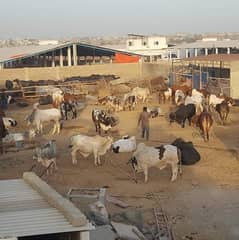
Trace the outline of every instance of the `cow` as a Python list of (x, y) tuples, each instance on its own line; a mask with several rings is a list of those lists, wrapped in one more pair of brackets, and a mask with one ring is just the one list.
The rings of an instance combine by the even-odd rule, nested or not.
[(147, 107), (147, 112), (150, 113), (151, 117), (154, 118), (159, 117), (162, 112), (161, 108), (159, 107), (155, 107), (157, 106), (153, 107)]
[(171, 181), (175, 181), (177, 177), (178, 171), (179, 169), (181, 174), (181, 156), (180, 152), (177, 147), (169, 144), (163, 145), (159, 147), (153, 147), (147, 146), (143, 143), (139, 143), (129, 162), (131, 163), (133, 168), (136, 172), (140, 170), (144, 172), (145, 178), (145, 182), (149, 181), (148, 180), (148, 169), (152, 167), (156, 167), (160, 169), (164, 169), (167, 165), (170, 165), (172, 170), (172, 176)]
[(106, 111), (98, 109), (93, 109), (92, 112), (92, 121), (94, 122), (96, 130), (100, 135), (101, 133), (101, 127), (107, 134), (107, 131), (118, 124), (118, 119), (115, 117), (107, 113)]
[(131, 111), (135, 109), (137, 103), (136, 96), (127, 94), (124, 95), (123, 106), (123, 110), (127, 110)]
[(175, 146), (179, 149), (180, 149), (181, 155), (181, 161), (182, 165), (192, 165), (199, 161), (200, 161), (201, 157), (199, 153), (195, 148), (192, 142), (190, 141), (187, 142), (185, 141), (181, 138), (176, 138), (171, 144)]
[(8, 133), (6, 129), (4, 123), (3, 118), (4, 117), (0, 116), (0, 154), (3, 154), (3, 149), (2, 140)]
[(185, 122), (187, 118), (190, 126), (191, 124), (191, 120), (193, 116), (194, 116), (196, 112), (196, 108), (194, 104), (190, 104), (186, 105), (182, 104), (178, 106), (178, 109), (174, 112), (170, 113), (169, 118), (171, 123), (175, 121), (181, 124), (182, 128), (186, 127), (185, 126)]
[(56, 158), (57, 151), (56, 148), (56, 142), (55, 140), (51, 140), (44, 145), (40, 147), (35, 148), (34, 154), (33, 156), (33, 160), (36, 160), (44, 166), (42, 167), (46, 167), (47, 171), (47, 176), (49, 173), (53, 173), (53, 170), (57, 171)]
[(135, 136), (130, 137), (127, 135), (128, 136), (123, 136), (122, 139), (120, 139), (116, 141), (112, 144), (112, 149), (114, 153), (129, 152), (131, 152), (135, 150), (136, 148), (136, 140)]
[(218, 112), (222, 125), (224, 125), (227, 119), (230, 109), (230, 108), (232, 105), (232, 100), (230, 99), (228, 99), (221, 102), (221, 103), (216, 105), (216, 111)]
[(159, 91), (159, 96), (158, 94), (159, 99), (159, 103), (161, 103), (161, 100), (164, 104), (166, 101), (166, 99), (169, 103), (171, 101), (172, 97), (172, 89), (168, 87), (167, 90), (161, 89)]
[(3, 121), (6, 129), (8, 129), (12, 127), (16, 127), (17, 125), (17, 121), (15, 119), (7, 117), (3, 117)]
[(219, 96), (219, 97), (214, 94), (210, 94), (209, 97), (209, 103), (208, 101), (210, 112), (211, 110), (212, 112), (213, 108), (214, 110), (217, 104), (221, 104), (225, 99), (225, 97), (223, 96)]
[(179, 89), (180, 90), (176, 90), (174, 97), (175, 103), (177, 105), (179, 105), (184, 102), (185, 96), (184, 92), (183, 91)]
[(138, 97), (139, 100), (140, 99), (142, 99), (143, 103), (147, 102), (150, 95), (150, 92), (148, 88), (147, 88), (136, 87), (132, 89), (131, 94), (131, 95), (136, 97), (136, 102)]
[(108, 136), (106, 137), (102, 137), (98, 135), (94, 136), (89, 136), (83, 135), (79, 134), (81, 135), (76, 135), (71, 137), (70, 142), (71, 140), (71, 143), (69, 147), (71, 148), (72, 164), (77, 164), (76, 154), (78, 150), (82, 156), (87, 157), (91, 154), (93, 153), (94, 155), (94, 163), (96, 166), (101, 164), (100, 160), (100, 156), (103, 155), (110, 149), (113, 142), (113, 138)]
[(205, 142), (208, 141), (209, 141), (209, 134), (213, 124), (213, 119), (211, 114), (205, 109), (204, 110), (204, 111), (199, 114), (201, 115), (195, 115), (192, 120), (192, 124), (199, 128), (203, 137)]
[(36, 131), (41, 134), (42, 134), (43, 130), (43, 123), (45, 122), (49, 122), (53, 121), (54, 123), (54, 127), (52, 133), (53, 134), (57, 132), (59, 135), (60, 131), (61, 122), (60, 124), (61, 117), (61, 113), (60, 110), (55, 108), (45, 109), (38, 109), (39, 103), (35, 103), (33, 106), (33, 110), (31, 114), (27, 116), (25, 120), (27, 121), (28, 125), (32, 125), (31, 124), (36, 126)]

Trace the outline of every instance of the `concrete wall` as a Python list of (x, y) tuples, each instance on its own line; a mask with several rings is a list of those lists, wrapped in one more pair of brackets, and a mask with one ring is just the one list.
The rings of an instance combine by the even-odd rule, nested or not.
[(230, 96), (235, 99), (239, 99), (239, 62), (231, 62), (230, 79), (231, 79), (230, 84)]
[(6, 80), (12, 80), (17, 78), (23, 80), (46, 80), (50, 79), (54, 80), (58, 80), (74, 76), (88, 76), (92, 74), (112, 74), (120, 76), (121, 78), (125, 78), (131, 80), (143, 79), (148, 78), (152, 78), (161, 75), (168, 76), (168, 71), (170, 64), (167, 62), (160, 63), (140, 63), (118, 64), (109, 64), (89, 65), (85, 65), (66, 67), (48, 67), (30, 68), (8, 69), (4, 69), (0, 70), (0, 85), (4, 86)]

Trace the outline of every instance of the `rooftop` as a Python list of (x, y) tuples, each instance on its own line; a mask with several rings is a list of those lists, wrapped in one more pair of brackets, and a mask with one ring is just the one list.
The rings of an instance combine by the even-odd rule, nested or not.
[[(79, 209), (74, 206), (69, 200), (63, 198), (33, 173), (26, 173), (24, 179), (4, 180), (0, 180), (0, 237), (18, 237), (39, 235), (66, 232), (78, 232), (92, 229), (91, 224), (86, 219), (84, 215), (80, 213)], [(69, 211), (73, 211), (77, 214), (76, 218), (81, 221), (76, 223), (71, 222), (64, 212), (57, 205), (57, 204), (53, 198), (57, 198), (61, 205), (64, 205), (66, 200), (70, 204)], [(47, 196), (48, 189), (50, 192), (50, 196)], [(45, 188), (45, 193), (41, 192)]]
[(194, 57), (182, 59), (185, 61), (222, 61), (226, 62), (239, 61), (239, 54), (212, 54), (208, 55), (205, 55)]

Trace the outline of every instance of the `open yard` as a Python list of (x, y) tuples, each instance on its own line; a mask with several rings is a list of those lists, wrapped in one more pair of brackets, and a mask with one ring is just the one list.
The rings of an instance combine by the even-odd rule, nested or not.
[[(192, 166), (183, 166), (183, 174), (174, 182), (170, 182), (171, 174), (170, 168), (160, 171), (156, 169), (150, 169), (149, 176), (149, 182), (145, 185), (143, 174), (139, 172), (137, 184), (128, 177), (133, 171), (127, 163), (131, 155), (126, 153), (118, 154), (109, 152), (101, 158), (103, 162), (102, 166), (96, 168), (92, 155), (87, 158), (78, 155), (78, 164), (73, 166), (71, 160), (70, 149), (68, 148), (70, 136), (81, 133), (95, 136), (95, 129), (91, 117), (91, 110), (97, 106), (89, 103), (86, 108), (80, 112), (76, 120), (65, 121), (60, 135), (51, 136), (47, 133), (49, 129), (45, 128), (45, 135), (40, 140), (56, 139), (58, 155), (57, 161), (58, 170), (54, 175), (42, 177), (59, 192), (65, 195), (71, 187), (96, 187), (109, 186), (108, 190), (111, 194), (120, 195), (139, 195), (150, 193), (157, 193), (160, 198), (161, 205), (173, 225), (173, 231), (176, 239), (214, 240), (239, 239), (239, 229), (238, 225), (239, 207), (239, 156), (237, 152), (239, 144), (239, 107), (232, 107), (226, 127), (219, 125), (216, 115), (212, 133), (209, 143), (204, 142), (197, 129), (187, 126), (183, 129), (177, 124), (169, 125), (167, 118), (170, 108), (169, 104), (161, 104), (162, 111), (165, 115), (151, 120), (150, 139), (146, 144), (156, 146), (166, 142), (171, 142), (180, 136), (185, 140), (193, 142), (201, 155), (201, 161)], [(20, 178), (24, 171), (28, 171), (34, 163), (32, 159), (33, 149), (15, 153), (11, 152), (0, 156), (0, 179)], [(137, 119), (143, 105), (138, 105), (136, 111), (128, 111), (116, 113), (120, 120), (119, 125), (110, 133), (115, 140), (126, 134), (135, 135), (138, 143), (143, 141), (140, 137), (140, 130), (137, 126)], [(112, 216), (116, 213), (136, 209), (142, 211), (144, 219), (143, 223), (149, 225), (154, 221), (154, 216), (149, 214), (156, 205), (154, 200), (143, 198), (119, 198), (132, 206), (125, 210), (112, 205), (108, 206)], [(24, 119), (33, 107), (21, 108), (11, 105), (5, 114), (18, 120), (18, 126), (11, 131), (20, 132), (27, 129)], [(34, 171), (39, 174), (44, 170), (38, 164)], [(84, 204), (82, 203), (82, 211), (84, 211)]]

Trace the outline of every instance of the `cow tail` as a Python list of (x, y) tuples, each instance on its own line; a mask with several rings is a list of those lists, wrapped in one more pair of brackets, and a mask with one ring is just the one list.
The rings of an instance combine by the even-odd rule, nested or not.
[(179, 162), (178, 161), (179, 167), (179, 172), (181, 176), (182, 174), (182, 154), (180, 149), (178, 147), (177, 150), (177, 154)]

